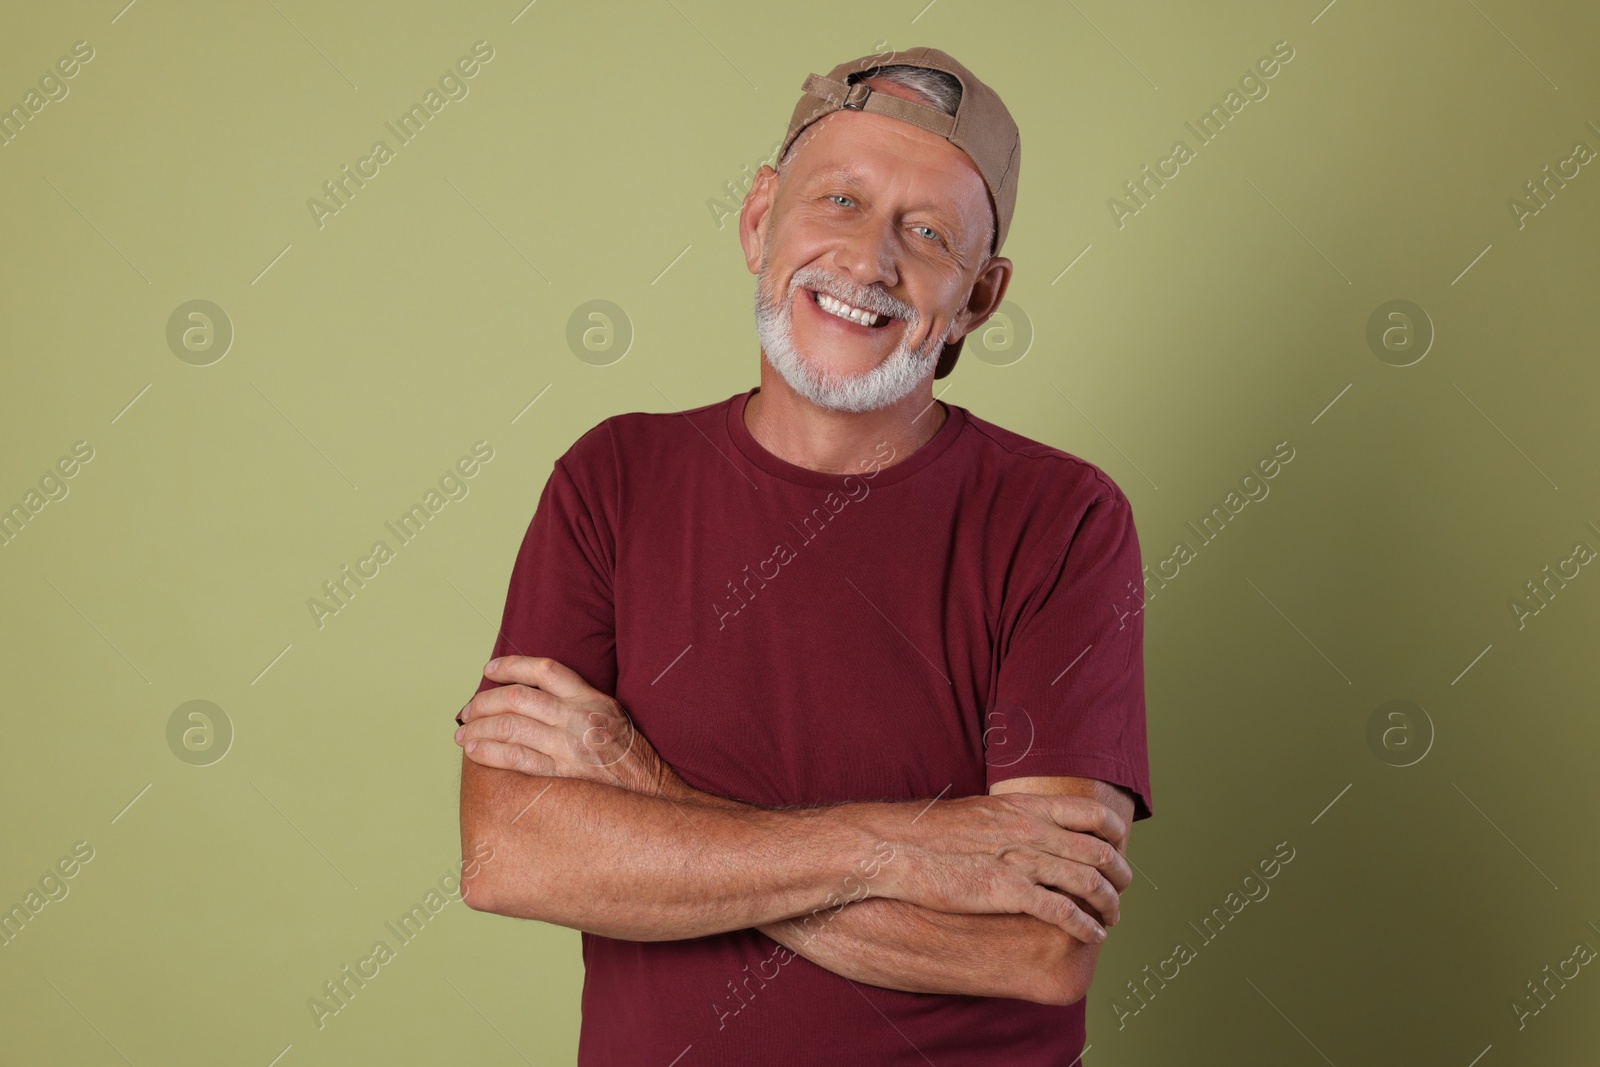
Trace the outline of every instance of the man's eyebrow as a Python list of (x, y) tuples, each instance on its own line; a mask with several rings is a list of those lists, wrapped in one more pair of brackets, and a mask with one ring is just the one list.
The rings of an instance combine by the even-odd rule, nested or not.
[[(863, 176), (847, 166), (837, 165), (813, 172), (807, 179), (805, 185), (812, 186), (835, 182), (839, 182), (858, 189), (863, 188), (865, 183)], [(940, 218), (952, 237), (959, 243), (966, 233), (958, 213), (947, 205), (937, 202), (929, 202), (912, 209), (928, 211)]]
[(860, 185), (863, 178), (850, 168), (842, 165), (837, 165), (813, 172), (808, 181), (812, 183), (817, 183), (831, 181), (841, 181), (851, 184)]

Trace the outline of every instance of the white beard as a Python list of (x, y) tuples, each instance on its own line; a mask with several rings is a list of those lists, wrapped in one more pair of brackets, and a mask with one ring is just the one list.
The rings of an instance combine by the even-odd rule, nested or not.
[(766, 293), (768, 274), (765, 253), (755, 289), (754, 306), (758, 338), (768, 361), (794, 391), (820, 407), (831, 410), (859, 413), (883, 409), (906, 397), (934, 373), (937, 358), (956, 323), (952, 322), (941, 337), (931, 337), (919, 351), (908, 346), (918, 318), (914, 308), (893, 302), (892, 311), (903, 318), (900, 342), (890, 356), (868, 371), (850, 377), (828, 374), (819, 359), (801, 353), (795, 345), (792, 316), (793, 299), (811, 299), (799, 291), (805, 287), (837, 292), (841, 287), (839, 281), (818, 268), (802, 268), (791, 280), (787, 296), (775, 301)]

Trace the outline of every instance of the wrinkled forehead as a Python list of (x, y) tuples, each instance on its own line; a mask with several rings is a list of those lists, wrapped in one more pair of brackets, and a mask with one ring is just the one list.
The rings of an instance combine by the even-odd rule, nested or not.
[(986, 184), (974, 161), (962, 150), (938, 135), (890, 117), (863, 111), (841, 110), (829, 114), (806, 127), (796, 139), (783, 173), (784, 182), (806, 187), (831, 181), (848, 182), (863, 190), (915, 199), (914, 207), (938, 208), (959, 214), (974, 227), (992, 221), (992, 209)]

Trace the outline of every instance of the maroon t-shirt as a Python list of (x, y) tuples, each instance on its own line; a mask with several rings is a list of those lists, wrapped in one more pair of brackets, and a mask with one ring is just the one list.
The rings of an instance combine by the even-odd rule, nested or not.
[[(1078, 775), (1118, 783), (1136, 794), (1135, 820), (1150, 817), (1142, 660), (1141, 561), (1129, 501), (1096, 465), (988, 422), (953, 404), (934, 438), (904, 457), (882, 442), (846, 475), (810, 471), (767, 452), (745, 427), (742, 409), (755, 390), (681, 413), (628, 413), (610, 417), (582, 436), (555, 464), (516, 558), (494, 652), (554, 657), (621, 702), (645, 737), (692, 787), (766, 807), (980, 795), (1004, 778)], [(751, 929), (686, 940), (642, 943), (583, 933), (584, 979), (579, 1063), (585, 1067), (819, 1064), (1068, 1067), (1085, 1043), (1085, 1001), (1058, 1007), (1018, 999), (902, 992), (846, 980)]]

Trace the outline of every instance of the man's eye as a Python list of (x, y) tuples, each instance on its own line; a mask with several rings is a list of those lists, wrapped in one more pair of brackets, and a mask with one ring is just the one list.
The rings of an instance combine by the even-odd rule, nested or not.
[[(913, 229), (926, 231), (928, 240), (944, 244), (944, 238), (939, 232), (927, 226), (918, 226)], [(836, 202), (843, 202), (842, 206), (855, 206), (852, 198), (844, 194), (826, 194), (824, 199)]]

